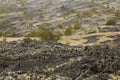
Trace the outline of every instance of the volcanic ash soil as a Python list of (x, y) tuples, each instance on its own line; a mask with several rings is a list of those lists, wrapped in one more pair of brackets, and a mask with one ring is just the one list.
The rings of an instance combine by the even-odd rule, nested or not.
[(117, 40), (112, 41), (115, 43), (113, 44), (108, 41), (100, 44), (102, 45), (88, 46), (70, 46), (55, 42), (49, 41), (40, 41), (28, 39), (21, 40), (17, 41), (9, 42), (5, 42), (1, 41), (0, 44), (0, 79), (3, 80), (89, 80), (120, 80), (120, 41), (119, 43), (120, 37), (119, 37), (115, 39)]

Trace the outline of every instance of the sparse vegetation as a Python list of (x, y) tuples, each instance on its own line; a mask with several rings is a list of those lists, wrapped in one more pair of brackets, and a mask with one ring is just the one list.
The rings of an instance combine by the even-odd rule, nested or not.
[(92, 17), (93, 13), (92, 11), (84, 11), (82, 14), (83, 17)]
[(2, 32), (2, 36), (5, 37), (17, 37), (18, 36), (13, 30), (9, 29), (9, 30), (4, 31), (6, 32)]
[(64, 24), (59, 24), (55, 27), (62, 29), (64, 29)]
[(11, 32), (13, 33), (9, 36), (14, 37), (18, 37), (18, 36), (15, 32)]
[(40, 36), (40, 32), (31, 32), (29, 33), (28, 33), (24, 36), (27, 37), (39, 37)]
[(63, 5), (59, 8), (63, 9), (66, 8), (66, 7), (67, 6)]
[(51, 30), (45, 30), (47, 31), (42, 32), (40, 36), (41, 39), (46, 41), (51, 40), (55, 41), (53, 40), (59, 40), (60, 39), (60, 35), (59, 34), (55, 34), (50, 31)]
[(116, 20), (112, 19), (111, 19), (107, 21), (106, 24), (107, 25), (115, 25), (116, 24)]
[(80, 23), (75, 23), (73, 29), (76, 30), (81, 28), (82, 27)]
[(60, 39), (62, 35), (60, 33), (56, 33), (52, 32), (49, 28), (47, 28), (41, 25), (38, 27), (38, 31), (32, 32), (25, 35), (25, 37), (40, 37), (41, 39), (41, 40), (46, 41), (53, 40), (51, 41), (56, 41)]
[(77, 13), (76, 13), (76, 16), (81, 22), (83, 18), (82, 15), (83, 14)]
[(80, 13), (76, 13), (76, 17), (81, 18), (81, 14)]
[(98, 49), (100, 49), (102, 46), (103, 45), (97, 44), (93, 45)]
[(5, 22), (0, 22), (0, 26), (4, 26), (5, 24)]
[(84, 30), (84, 34), (88, 34), (88, 31), (86, 30)]
[(107, 31), (106, 30), (101, 28), (99, 29), (99, 33), (103, 33)]
[(65, 30), (65, 36), (69, 36), (72, 35), (72, 27), (71, 26), (69, 27)]
[(120, 18), (120, 10), (118, 10), (115, 12), (115, 16), (119, 18)]
[(107, 12), (112, 13), (114, 13), (114, 10), (112, 9), (107, 9)]
[(96, 13), (98, 13), (98, 9), (97, 8), (93, 8), (92, 7), (91, 12)]
[(0, 7), (0, 14), (8, 12), (7, 11), (7, 10), (3, 8)]
[(2, 37), (3, 33), (4, 32), (0, 32), (0, 37)]
[(25, 15), (28, 13), (26, 11), (22, 13)]
[(64, 15), (64, 17), (71, 15), (73, 13), (75, 13), (75, 10), (69, 10), (71, 11), (67, 11)]
[(11, 33), (12, 35), (12, 31), (10, 30), (6, 30), (8, 31), (3, 32), (3, 36), (6, 37), (10, 35)]

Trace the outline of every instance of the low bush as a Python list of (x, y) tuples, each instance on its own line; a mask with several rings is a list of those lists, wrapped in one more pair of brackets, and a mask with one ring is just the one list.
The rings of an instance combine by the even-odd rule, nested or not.
[(12, 34), (12, 31), (10, 30), (8, 30), (4, 32), (3, 35), (5, 37), (10, 36), (8, 35)]
[(76, 13), (76, 17), (81, 18), (82, 17), (80, 13)]
[(39, 37), (40, 36), (40, 32), (31, 32), (29, 33), (28, 33), (24, 36), (27, 37)]
[(55, 27), (62, 29), (64, 29), (64, 24), (59, 24)]
[(60, 39), (62, 35), (59, 33), (54, 33), (48, 29), (44, 28), (43, 30), (39, 30), (35, 32), (28, 33), (28, 34), (24, 36), (26, 37), (40, 37), (42, 39), (40, 40), (47, 41), (51, 41), (49, 40), (56, 41)]
[(116, 20), (112, 19), (111, 19), (107, 21), (106, 24), (107, 25), (115, 25), (116, 24)]
[(84, 11), (82, 14), (83, 17), (92, 17), (93, 16), (93, 12), (91, 11)]
[(74, 23), (73, 29), (76, 30), (81, 28), (82, 27), (80, 23), (76, 23), (75, 25)]
[(40, 34), (40, 38), (45, 41), (49, 41), (50, 40), (55, 41), (59, 40), (61, 36), (59, 34), (55, 34), (48, 30), (46, 31), (45, 31)]
[(2, 37), (3, 33), (1, 31), (0, 33), (0, 37)]
[(104, 29), (99, 29), (99, 33), (105, 33), (107, 31)]
[(17, 35), (14, 31), (10, 36), (13, 37), (18, 37), (18, 33)]
[(72, 35), (72, 29), (73, 28), (69, 27), (65, 30), (65, 36), (69, 36)]
[(120, 18), (120, 10), (118, 10), (115, 12), (115, 16)]

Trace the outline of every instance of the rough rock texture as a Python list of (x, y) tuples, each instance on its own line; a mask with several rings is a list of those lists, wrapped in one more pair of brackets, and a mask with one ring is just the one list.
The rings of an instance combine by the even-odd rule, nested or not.
[[(119, 36), (112, 42), (116, 42), (117, 45), (108, 44), (110, 43), (109, 41), (102, 43), (100, 44), (102, 45), (88, 46), (84, 46), (86, 47), (80, 46), (72, 46), (64, 45), (56, 42), (48, 41), (50, 42), (38, 41), (29, 39), (25, 39), (20, 41), (9, 42), (0, 42), (0, 79), (3, 80), (89, 80), (87, 79), (92, 80), (118, 80), (120, 79), (119, 75), (120, 77), (120, 44), (119, 39), (120, 41), (120, 36)], [(113, 77), (113, 75), (115, 76), (117, 77)]]

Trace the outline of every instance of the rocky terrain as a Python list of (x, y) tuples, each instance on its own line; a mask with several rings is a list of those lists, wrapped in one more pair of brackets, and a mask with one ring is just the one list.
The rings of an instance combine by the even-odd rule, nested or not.
[(0, 80), (120, 80), (120, 0), (0, 0)]
[(53, 42), (49, 41), (49, 42), (44, 41), (40, 41), (28, 39), (21, 40), (17, 41), (9, 42), (0, 42), (0, 79), (3, 80), (120, 80), (120, 48), (120, 44), (119, 39), (120, 41), (120, 35), (116, 36), (114, 41), (107, 41), (100, 44), (102, 45), (86, 46), (70, 46), (62, 44), (57, 42)]

